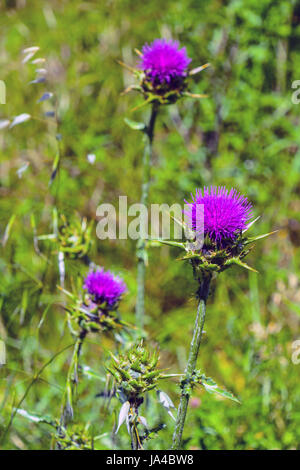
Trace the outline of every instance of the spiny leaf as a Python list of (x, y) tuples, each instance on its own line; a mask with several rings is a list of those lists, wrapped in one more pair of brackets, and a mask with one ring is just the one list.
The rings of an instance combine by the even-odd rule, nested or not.
[(117, 60), (117, 63), (123, 67), (125, 68), (132, 73), (136, 73), (136, 69), (130, 66), (119, 60)]
[(255, 242), (256, 241), (265, 238), (278, 232), (278, 230), (277, 230), (264, 234), (254, 237), (247, 238), (247, 239), (244, 243), (245, 245), (251, 243)]
[(154, 246), (158, 243), (159, 244), (164, 244), (166, 245), (178, 247), (182, 249), (185, 249), (185, 244), (181, 242), (177, 242), (168, 240), (158, 239), (151, 239), (149, 242), (150, 245)]
[(207, 377), (203, 376), (201, 376), (201, 380), (200, 384), (204, 386), (205, 390), (209, 392), (210, 393), (214, 393), (222, 396), (238, 403), (240, 403), (240, 401), (230, 392), (218, 386), (214, 380), (211, 378)]
[(246, 228), (241, 232), (244, 233), (255, 223), (255, 222), (259, 220), (261, 216), (258, 216), (258, 217), (248, 224), (247, 224)]
[(156, 98), (155, 95), (153, 96), (151, 96), (144, 101), (139, 105), (138, 105), (130, 110), (132, 112), (137, 110), (145, 106), (154, 101), (155, 101)]
[(134, 51), (137, 52), (135, 53), (141, 57), (144, 55), (142, 53), (139, 49), (135, 48)]
[(238, 258), (232, 258), (228, 260), (224, 263), (225, 266), (229, 266), (233, 264), (235, 264), (248, 270), (253, 272), (258, 273), (258, 271), (251, 267), (247, 264), (242, 261)]

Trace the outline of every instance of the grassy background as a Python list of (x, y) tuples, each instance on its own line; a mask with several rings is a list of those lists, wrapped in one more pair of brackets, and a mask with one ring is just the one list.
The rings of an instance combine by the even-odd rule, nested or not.
[[(209, 94), (205, 101), (184, 100), (173, 106), (164, 108), (158, 120), (154, 150), (153, 180), (150, 196), (150, 203), (181, 203), (197, 187), (209, 184), (234, 186), (249, 197), (260, 220), (252, 230), (253, 235), (279, 229), (277, 235), (259, 243), (247, 261), (259, 271), (258, 275), (233, 269), (220, 276), (210, 299), (204, 339), (198, 364), (203, 371), (241, 398), (241, 405), (215, 398), (199, 389), (192, 400), (184, 436), (186, 448), (229, 449), (299, 449), (300, 427), (299, 365), (292, 364), (292, 344), (299, 336), (300, 160), (299, 106), (292, 103), (292, 82), (300, 78), (300, 11), (295, 1), (243, 0), (171, 0), (144, 2), (128, 0), (79, 1), (3, 0), (0, 9), (0, 77), (7, 85), (7, 104), (0, 107), (0, 120), (26, 112), (37, 118), (11, 129), (0, 130), (1, 192), (0, 226), (2, 237), (13, 214), (15, 218), (0, 258), (1, 282), (0, 334), (7, 344), (8, 363), (0, 382), (0, 433), (7, 428), (12, 410), (25, 394), (37, 371), (57, 353), (73, 342), (66, 326), (62, 304), (64, 300), (57, 288), (59, 277), (56, 258), (49, 243), (39, 243), (40, 255), (34, 248), (34, 221), (38, 235), (51, 233), (53, 207), (67, 215), (77, 214), (96, 221), (96, 208), (102, 201), (116, 204), (120, 195), (127, 195), (129, 203), (137, 202), (140, 196), (142, 136), (124, 125), (125, 116), (138, 121), (147, 119), (149, 110), (129, 111), (142, 100), (135, 94), (120, 96), (121, 91), (132, 82), (132, 77), (116, 63), (117, 58), (135, 66), (138, 60), (133, 50), (157, 37), (175, 37), (186, 47), (194, 67), (209, 62), (213, 66), (195, 77), (191, 91)], [(150, 341), (161, 344), (161, 365), (175, 373), (184, 369), (194, 318), (194, 285), (189, 267), (176, 261), (178, 251), (165, 247), (150, 250), (147, 277), (147, 329)], [(113, 441), (110, 434), (119, 405), (115, 399), (107, 411), (104, 399), (95, 396), (103, 390), (102, 381), (82, 376), (76, 421), (82, 425), (89, 424), (93, 436), (104, 435), (96, 441), (97, 448), (129, 448), (125, 426)], [(130, 289), (121, 307), (123, 318), (133, 323), (136, 291), (135, 243), (129, 240), (100, 241), (93, 230), (92, 260), (123, 275)], [(70, 355), (70, 349), (57, 356), (32, 385), (20, 406), (27, 411), (57, 417)], [(32, 423), (16, 415), (1, 446), (6, 449), (44, 449), (50, 446), (51, 428), (45, 424)], [(27, 85), (34, 77), (34, 65), (22, 63), (21, 49), (34, 45), (40, 46), (39, 57), (45, 57), (51, 74), (48, 88), (57, 98), (60, 121), (59, 131), (52, 122), (38, 119), (51, 107), (49, 102), (36, 104), (45, 89), (45, 84)], [(109, 339), (95, 335), (89, 337), (83, 349), (82, 362), (103, 376), (103, 362), (112, 343)], [(146, 414), (151, 424), (166, 421), (167, 428), (148, 444), (148, 448), (160, 449), (169, 448), (174, 423), (156, 406), (152, 397)], [(57, 146), (55, 136), (58, 131), (62, 134), (62, 159), (59, 175), (50, 189), (48, 185)], [(67, 288), (87, 271), (86, 266), (77, 260), (67, 263)], [(177, 405), (179, 388), (175, 381), (165, 383), (164, 387)], [(29, 166), (20, 179), (16, 171), (27, 161)], [(86, 160), (89, 153), (97, 155), (93, 165)]]

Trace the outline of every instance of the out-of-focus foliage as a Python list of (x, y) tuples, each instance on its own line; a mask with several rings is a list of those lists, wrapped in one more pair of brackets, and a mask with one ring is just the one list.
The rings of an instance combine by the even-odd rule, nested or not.
[[(210, 95), (199, 101), (186, 99), (163, 109), (159, 115), (154, 146), (153, 180), (150, 195), (150, 203), (180, 203), (197, 187), (213, 184), (236, 187), (252, 201), (256, 216), (263, 215), (253, 228), (253, 235), (279, 229), (278, 234), (258, 243), (247, 261), (259, 271), (258, 275), (235, 268), (220, 275), (211, 295), (198, 367), (241, 400), (240, 405), (196, 389), (190, 405), (184, 436), (185, 449), (299, 449), (300, 425), (299, 365), (292, 363), (293, 342), (300, 338), (300, 276), (299, 257), (300, 235), (300, 162), (299, 105), (292, 103), (292, 82), (300, 78), (300, 10), (295, 1), (243, 0), (171, 0), (144, 2), (125, 0), (81, 1), (3, 0), (0, 7), (0, 79), (6, 82), (6, 105), (0, 105), (0, 119), (10, 119), (25, 112), (33, 117), (14, 128), (0, 130), (1, 194), (0, 228), (3, 243), (0, 262), (1, 280), (1, 303), (0, 335), (7, 345), (7, 366), (0, 369), (0, 429), (5, 449), (44, 449), (50, 447), (51, 427), (43, 422), (30, 421), (22, 414), (12, 412), (16, 406), (29, 413), (57, 418), (71, 354), (72, 338), (69, 333), (63, 308), (65, 298), (58, 288), (59, 276), (57, 258), (50, 240), (37, 240), (38, 236), (53, 232), (53, 206), (66, 216), (78, 216), (95, 222), (91, 236), (94, 240), (90, 256), (93, 262), (118, 272), (126, 280), (129, 292), (120, 306), (123, 319), (133, 324), (136, 289), (135, 241), (129, 240), (97, 240), (95, 231), (97, 206), (104, 201), (117, 205), (119, 195), (128, 195), (128, 204), (139, 201), (143, 144), (140, 133), (125, 126), (124, 118), (142, 121), (147, 118), (148, 109), (130, 112), (143, 99), (137, 94), (121, 96), (122, 90), (132, 83), (132, 76), (117, 64), (117, 59), (136, 66), (138, 59), (133, 50), (157, 37), (174, 37), (186, 46), (194, 67), (210, 61), (211, 67), (196, 76), (191, 91)], [(147, 276), (147, 330), (151, 341), (160, 343), (160, 368), (169, 368), (170, 373), (180, 373), (184, 368), (195, 315), (194, 284), (189, 266), (177, 260), (177, 248), (166, 247), (150, 249)], [(89, 335), (83, 346), (75, 421), (92, 436), (95, 449), (128, 448), (129, 442), (125, 426), (116, 436), (111, 433), (116, 424), (119, 405), (116, 398), (106, 400), (104, 360), (113, 344), (110, 338)], [(149, 424), (152, 428), (164, 422), (167, 426), (146, 443), (148, 448), (163, 449), (170, 444), (174, 423), (154, 401), (144, 405), (151, 408)], [(21, 49), (31, 46), (41, 47), (35, 57), (46, 58), (51, 74), (50, 84), (27, 84), (36, 77), (31, 62), (22, 65)], [(66, 288), (70, 290), (89, 269), (82, 260), (65, 258)], [(179, 391), (178, 380), (165, 382), (164, 388), (177, 407)], [(53, 104), (58, 107), (59, 121), (43, 118), (43, 112), (51, 111)], [(60, 145), (59, 171), (51, 186), (50, 181)], [(38, 103), (45, 90), (54, 94), (53, 98)]]

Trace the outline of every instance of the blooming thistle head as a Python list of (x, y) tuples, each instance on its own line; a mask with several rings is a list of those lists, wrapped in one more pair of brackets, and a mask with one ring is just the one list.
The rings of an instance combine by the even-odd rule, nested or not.
[(179, 41), (163, 39), (155, 39), (151, 44), (145, 43), (141, 52), (136, 50), (140, 57), (140, 61), (136, 69), (119, 62), (137, 77), (139, 81), (138, 85), (134, 84), (124, 91), (135, 90), (141, 92), (144, 96), (146, 100), (141, 106), (148, 103), (165, 104), (171, 104), (175, 102), (183, 96), (188, 96), (196, 98), (202, 98), (206, 95), (198, 95), (192, 94), (187, 91), (188, 86), (187, 81), (188, 77), (197, 73), (206, 68), (210, 64), (206, 64), (189, 71), (188, 67), (192, 60), (187, 56), (186, 47), (180, 47)]
[(181, 259), (190, 261), (198, 280), (203, 280), (203, 275), (215, 272), (221, 272), (235, 264), (252, 271), (256, 271), (242, 261), (253, 247), (255, 241), (266, 237), (276, 232), (272, 232), (254, 237), (248, 237), (246, 232), (259, 218), (249, 222), (252, 217), (252, 205), (247, 198), (234, 189), (228, 190), (224, 187), (212, 187), (202, 190), (198, 189), (192, 197), (192, 202), (186, 203), (188, 208), (184, 211), (186, 223), (182, 224), (185, 230), (187, 242), (158, 240), (160, 243), (178, 247), (184, 250), (185, 254)]
[(186, 212), (189, 226), (192, 231), (197, 233), (202, 232), (205, 238), (217, 247), (224, 247), (233, 243), (241, 232), (246, 229), (247, 223), (252, 215), (252, 206), (248, 199), (233, 189), (229, 191), (224, 187), (212, 187), (203, 189), (197, 189), (195, 195), (192, 195), (192, 202), (188, 204), (189, 208)]
[(91, 271), (87, 276), (84, 281), (83, 287), (87, 292), (89, 296), (94, 303), (98, 305), (105, 305), (109, 310), (113, 309), (117, 304), (122, 296), (127, 290), (126, 286), (123, 280), (118, 277), (114, 275), (109, 271), (104, 271), (104, 269), (99, 269), (96, 271)]
[(177, 41), (162, 39), (155, 39), (150, 45), (145, 44), (142, 49), (142, 53), (141, 62), (139, 66), (144, 72), (147, 80), (151, 82), (154, 87), (164, 85), (171, 89), (178, 87), (179, 83), (187, 76), (187, 68), (191, 61), (191, 60), (187, 55), (185, 46), (181, 49)]
[[(69, 305), (66, 308), (71, 322), (74, 333), (84, 337), (86, 333), (100, 331), (104, 332), (126, 328), (133, 328), (130, 324), (121, 320), (118, 310), (118, 305), (123, 295), (128, 290), (123, 280), (102, 268), (99, 268), (95, 271), (90, 271), (83, 281), (80, 288), (80, 292), (69, 292), (61, 287), (61, 289), (71, 300)], [(80, 328), (79, 332), (76, 327)]]
[(67, 293), (73, 299), (73, 303), (68, 310), (73, 320), (81, 327), (81, 331), (108, 331), (122, 328), (130, 325), (122, 321), (117, 310), (118, 304), (123, 295), (127, 289), (123, 280), (102, 268), (95, 271), (91, 271), (86, 277), (83, 284), (84, 296)]

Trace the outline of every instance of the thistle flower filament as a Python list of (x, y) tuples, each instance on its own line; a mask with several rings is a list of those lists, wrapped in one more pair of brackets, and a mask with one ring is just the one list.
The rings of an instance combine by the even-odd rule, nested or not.
[(114, 308), (120, 299), (127, 289), (125, 284), (123, 280), (118, 277), (114, 275), (109, 271), (104, 271), (104, 269), (100, 269), (94, 272), (90, 272), (85, 279), (83, 287), (84, 287), (95, 303), (100, 304), (105, 303), (109, 309)]
[(175, 82), (178, 84), (178, 79), (180, 80), (187, 76), (187, 68), (191, 61), (191, 60), (187, 55), (185, 47), (181, 48), (177, 41), (162, 39), (155, 39), (150, 45), (145, 44), (142, 49), (142, 57), (140, 67), (145, 73), (147, 78), (151, 81), (153, 85), (169, 84), (170, 85)]
[[(186, 214), (188, 216), (190, 228), (195, 232), (204, 231), (204, 236), (208, 238), (217, 245), (222, 246), (228, 241), (234, 241), (239, 233), (246, 229), (247, 223), (252, 215), (252, 206), (248, 199), (242, 195), (235, 189), (228, 190), (224, 187), (219, 187), (211, 186), (210, 188), (206, 187), (203, 191), (197, 188), (195, 195), (192, 195), (192, 201), (189, 205), (189, 208)], [(202, 220), (199, 220), (197, 208), (202, 205), (204, 209), (204, 228)]]

